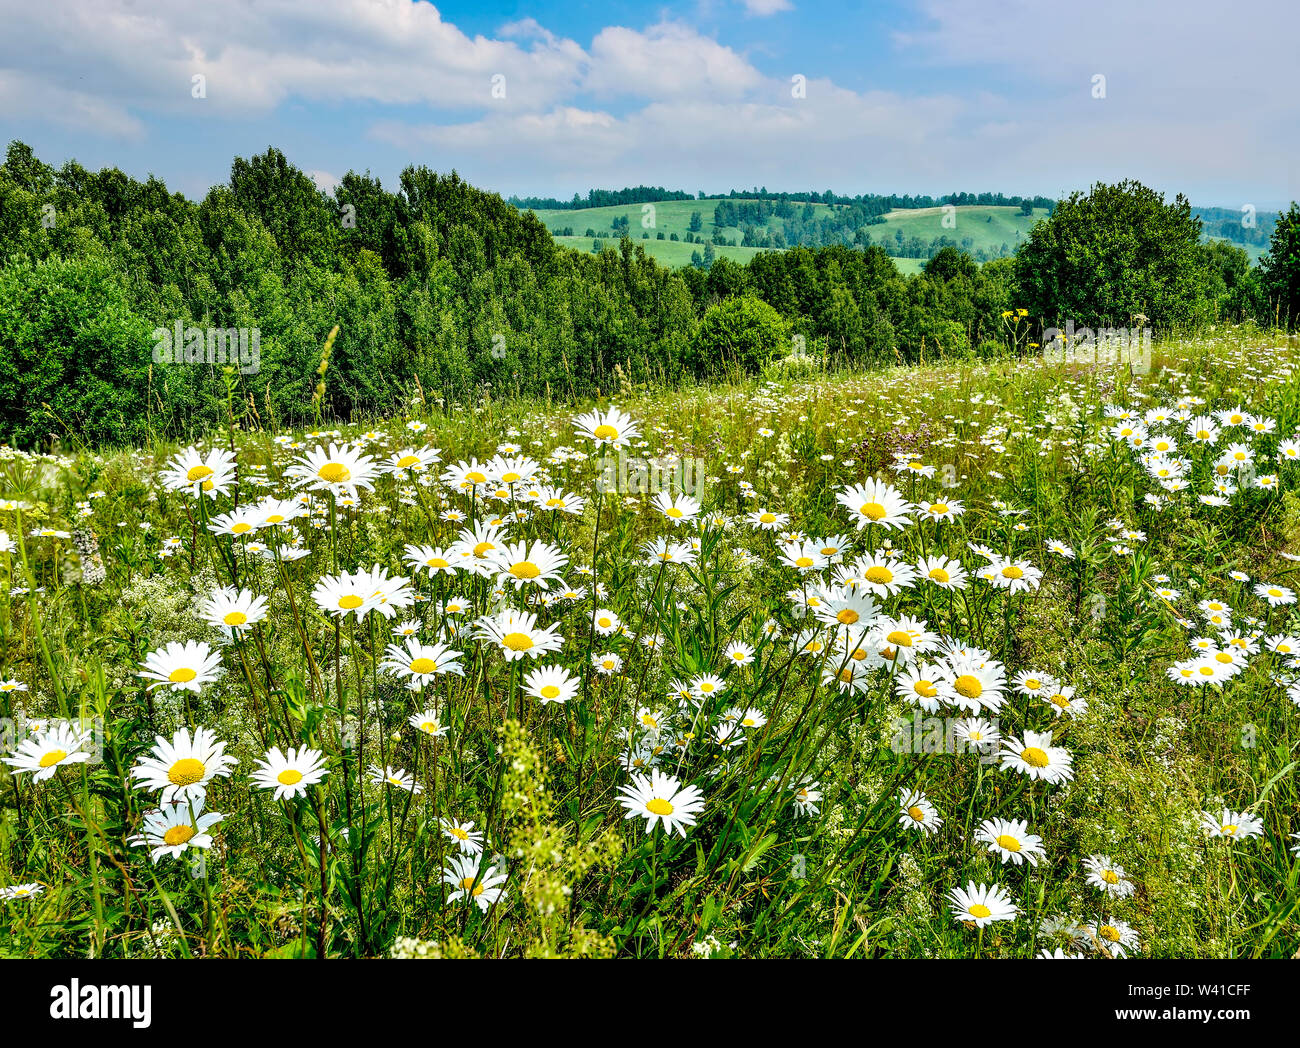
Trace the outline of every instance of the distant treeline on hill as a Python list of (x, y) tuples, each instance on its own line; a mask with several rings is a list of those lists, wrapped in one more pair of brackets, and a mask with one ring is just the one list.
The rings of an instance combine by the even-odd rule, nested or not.
[(562, 201), (555, 198), (510, 196), (506, 201), (521, 210), (569, 210), (670, 201), (696, 200), (696, 195), (682, 191), (670, 191), (660, 187), (637, 186), (616, 190), (590, 189), (585, 199), (576, 192), (570, 201)]
[(669, 191), (661, 187), (638, 186), (615, 190), (591, 189), (585, 198), (576, 192), (571, 200), (563, 201), (556, 198), (509, 196), (507, 202), (523, 210), (570, 210), (674, 201), (714, 199), (771, 201), (774, 205), (781, 202), (793, 204), (823, 204), (858, 208), (869, 214), (882, 215), (893, 209), (915, 209), (947, 205), (966, 206), (1023, 206), (1051, 210), (1055, 205), (1055, 199), (1042, 196), (1027, 197), (997, 193), (952, 193), (938, 197), (926, 195), (864, 194), (853, 196), (838, 194), (829, 189), (822, 192), (769, 192), (766, 187), (709, 194), (702, 190), (695, 194), (682, 191)]

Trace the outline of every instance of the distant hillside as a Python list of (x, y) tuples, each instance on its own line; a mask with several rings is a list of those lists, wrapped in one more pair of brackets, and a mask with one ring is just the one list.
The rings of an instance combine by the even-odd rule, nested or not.
[(677, 267), (690, 265), (694, 255), (703, 263), (705, 244), (712, 245), (712, 255), (744, 262), (763, 252), (795, 246), (881, 246), (897, 260), (903, 272), (919, 272), (920, 264), (946, 245), (961, 248), (981, 262), (1011, 254), (1033, 224), (1050, 212), (1037, 207), (1028, 215), (1018, 206), (939, 206), (890, 210), (873, 216), (857, 205), (709, 197), (701, 199), (660, 201), (586, 208), (531, 209), (560, 245), (587, 252), (628, 236), (662, 264)]
[[(643, 186), (619, 190), (592, 190), (569, 201), (536, 197), (510, 197), (509, 204), (534, 213), (561, 246), (591, 252), (628, 235), (658, 261), (671, 267), (706, 264), (705, 244), (712, 244), (712, 256), (746, 262), (762, 252), (795, 246), (818, 247), (835, 245), (884, 247), (904, 273), (918, 272), (923, 262), (945, 246), (956, 246), (982, 262), (1012, 254), (1035, 222), (1049, 215), (1054, 202), (1044, 197), (1027, 198), (990, 194), (955, 193), (939, 198), (924, 196), (842, 196), (831, 191), (770, 195), (760, 189), (709, 197)], [(1277, 218), (1276, 212), (1259, 211), (1252, 220), (1239, 209), (1199, 206), (1206, 240), (1223, 239), (1245, 250), (1254, 264), (1264, 253)]]

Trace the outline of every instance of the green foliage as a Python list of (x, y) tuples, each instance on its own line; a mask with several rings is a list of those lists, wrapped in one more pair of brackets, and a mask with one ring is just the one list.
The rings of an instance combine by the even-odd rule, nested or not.
[(777, 311), (761, 299), (748, 295), (724, 299), (708, 309), (691, 346), (690, 362), (697, 371), (723, 371), (737, 369), (745, 373), (753, 373), (761, 370), (789, 343), (790, 327)]
[(1076, 192), (1059, 204), (1051, 217), (1036, 224), (1015, 259), (1020, 302), (1045, 325), (1064, 326), (1069, 319), (1077, 326), (1128, 326), (1137, 314), (1145, 316), (1158, 331), (1190, 326), (1204, 321), (1211, 313), (1206, 294), (1205, 258), (1200, 248), (1201, 225), (1182, 194), (1167, 204), (1163, 195), (1129, 179), (1115, 185), (1095, 184), (1087, 195)]
[(1300, 318), (1300, 206), (1293, 202), (1287, 212), (1279, 217), (1272, 236), (1268, 252), (1261, 261), (1261, 283), (1268, 300), (1268, 309), (1290, 326), (1294, 326)]

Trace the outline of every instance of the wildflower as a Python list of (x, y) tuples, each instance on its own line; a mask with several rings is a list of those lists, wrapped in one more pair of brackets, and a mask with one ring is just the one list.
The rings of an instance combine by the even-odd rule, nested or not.
[(68, 722), (58, 722), (42, 732), (21, 742), (15, 749), (13, 756), (2, 758), (4, 763), (13, 768), (15, 775), (31, 773), (35, 782), (50, 780), (61, 766), (85, 762), (93, 755), (84, 748), (90, 743), (90, 734)]
[(625, 818), (630, 819), (640, 816), (645, 818), (647, 832), (652, 831), (660, 821), (669, 835), (675, 831), (684, 839), (686, 829), (695, 824), (698, 812), (704, 806), (704, 799), (698, 788), (692, 785), (683, 786), (676, 777), (653, 770), (650, 776), (632, 775), (630, 784), (620, 787), (620, 803), (627, 811)]
[(987, 886), (970, 881), (965, 889), (955, 888), (948, 893), (952, 914), (957, 921), (979, 928), (998, 921), (1014, 920), (1020, 911), (1004, 889), (997, 885)]
[(149, 691), (162, 685), (176, 691), (189, 691), (198, 694), (203, 686), (217, 677), (220, 666), (220, 656), (212, 651), (207, 642), (187, 641), (184, 645), (174, 641), (148, 654), (138, 675), (156, 681), (149, 686)]
[(324, 756), (321, 751), (308, 748), (297, 749), (291, 748), (285, 753), (277, 747), (272, 747), (263, 758), (258, 759), (257, 766), (251, 775), (254, 784), (273, 791), (275, 800), (305, 795), (307, 787), (319, 783), (327, 773), (324, 764)]
[(213, 842), (209, 830), (225, 816), (215, 811), (203, 815), (204, 798), (201, 794), (175, 803), (163, 803), (159, 809), (146, 813), (141, 831), (129, 839), (130, 845), (149, 847), (152, 862), (156, 864), (163, 856), (178, 857), (190, 848), (209, 849)]
[(187, 728), (177, 729), (170, 742), (162, 736), (156, 736), (154, 745), (149, 753), (141, 757), (131, 771), (131, 777), (140, 781), (140, 788), (147, 790), (161, 789), (160, 803), (165, 805), (174, 801), (195, 800), (203, 797), (212, 778), (229, 776), (231, 767), (237, 763), (237, 759), (225, 753), (225, 743), (217, 739), (211, 730), (200, 726), (191, 734)]

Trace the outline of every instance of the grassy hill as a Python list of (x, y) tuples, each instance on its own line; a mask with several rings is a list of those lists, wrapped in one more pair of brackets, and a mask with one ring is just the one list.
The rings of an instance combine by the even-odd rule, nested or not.
[[(603, 234), (614, 244), (622, 234), (615, 227), (616, 220), (627, 220), (627, 235), (646, 249), (647, 253), (665, 265), (676, 267), (689, 266), (693, 252), (704, 250), (701, 244), (686, 242), (693, 213), (699, 212), (702, 226), (695, 235), (705, 241), (713, 237), (713, 211), (722, 198), (575, 209), (538, 209), (533, 212), (551, 231), (557, 243), (581, 251), (591, 251), (594, 234)], [(1023, 215), (1017, 207), (967, 206), (955, 208), (956, 226), (945, 227), (943, 207), (891, 211), (882, 223), (865, 226), (872, 243), (883, 244), (905, 273), (918, 273), (925, 259), (899, 255), (913, 236), (927, 244), (936, 237), (947, 236), (973, 253), (981, 249), (996, 255), (1004, 246), (1011, 251), (1037, 220), (1047, 216), (1046, 209), (1036, 209), (1032, 217)], [(715, 245), (715, 254), (744, 263), (765, 248), (743, 247)], [(840, 205), (812, 204), (813, 216), (817, 220), (843, 209)], [(727, 240), (742, 241), (745, 230), (735, 226), (725, 226), (722, 233)], [(782, 229), (782, 220), (771, 218), (765, 226), (771, 233)]]

